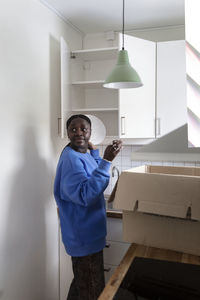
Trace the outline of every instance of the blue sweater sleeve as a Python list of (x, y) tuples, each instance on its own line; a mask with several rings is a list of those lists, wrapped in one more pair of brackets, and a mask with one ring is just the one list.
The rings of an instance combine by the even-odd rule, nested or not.
[(102, 159), (99, 154), (99, 149), (94, 149), (96, 150), (90, 150), (90, 153), (95, 160), (98, 165), (99, 165), (102, 160)]
[(104, 160), (101, 161), (96, 169), (92, 173), (89, 177), (87, 174), (83, 162), (77, 157), (72, 157), (67, 160), (63, 160), (61, 168), (62, 168), (61, 174), (60, 189), (60, 194), (62, 199), (67, 201), (71, 201), (77, 204), (85, 206), (89, 206), (95, 203), (98, 199), (99, 195), (103, 193), (107, 186), (109, 182), (109, 177), (110, 177), (109, 173), (110, 163)]

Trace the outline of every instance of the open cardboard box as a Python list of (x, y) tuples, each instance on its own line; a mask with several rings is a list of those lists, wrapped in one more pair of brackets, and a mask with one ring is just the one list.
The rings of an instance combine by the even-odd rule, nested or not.
[(123, 239), (128, 242), (132, 242), (149, 246), (180, 251), (191, 254), (200, 255), (200, 168), (186, 167), (152, 166), (145, 166), (133, 168), (122, 172), (116, 185), (110, 197), (110, 201), (114, 200), (113, 204), (113, 208), (118, 209), (123, 211)]

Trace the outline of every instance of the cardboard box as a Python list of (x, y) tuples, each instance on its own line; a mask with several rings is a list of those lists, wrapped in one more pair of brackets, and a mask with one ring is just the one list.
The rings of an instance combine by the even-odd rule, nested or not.
[(113, 206), (116, 209), (123, 210), (123, 237), (124, 241), (136, 243), (159, 248), (174, 250), (197, 255), (200, 255), (200, 168), (186, 167), (152, 166), (143, 166), (131, 169), (122, 172), (110, 199), (114, 199)]

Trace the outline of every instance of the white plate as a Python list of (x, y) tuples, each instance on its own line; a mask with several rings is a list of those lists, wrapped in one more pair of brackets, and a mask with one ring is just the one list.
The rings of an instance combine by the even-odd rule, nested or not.
[(103, 142), (106, 136), (106, 129), (103, 123), (100, 119), (93, 115), (87, 115), (91, 121), (92, 127), (91, 125), (92, 131), (90, 140), (94, 145), (101, 144)]

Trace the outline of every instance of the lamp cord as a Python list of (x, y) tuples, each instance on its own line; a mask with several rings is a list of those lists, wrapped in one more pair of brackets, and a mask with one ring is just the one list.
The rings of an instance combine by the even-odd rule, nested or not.
[(123, 1), (123, 21), (122, 34), (122, 50), (124, 50), (124, 0)]

